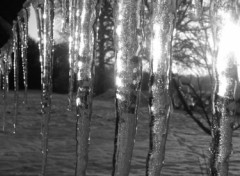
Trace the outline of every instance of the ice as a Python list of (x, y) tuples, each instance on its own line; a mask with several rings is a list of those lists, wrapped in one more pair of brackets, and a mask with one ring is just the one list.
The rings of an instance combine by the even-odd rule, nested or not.
[(112, 175), (118, 176), (123, 175), (128, 175), (129, 173), (136, 132), (138, 115), (138, 106), (140, 86), (142, 70), (142, 60), (140, 56), (141, 46), (140, 42), (141, 34), (139, 35), (138, 31), (140, 27), (140, 22), (141, 1), (137, 1), (133, 0), (129, 1), (122, 1), (115, 3), (115, 39), (114, 37), (116, 52), (116, 63), (115, 67), (116, 83), (116, 120), (114, 157), (113, 160), (113, 168)]
[(54, 11), (54, 4), (53, 0), (44, 0), (43, 4), (39, 5), (36, 9), (39, 39), (39, 47), (41, 67), (41, 79), (42, 89), (41, 104), (42, 120), (41, 124), (42, 146), (42, 152), (43, 156), (42, 161), (42, 170), (41, 174), (44, 176), (46, 173), (48, 150), (49, 122), (51, 115), (51, 110), (52, 88), (52, 72), (53, 52), (54, 52), (53, 48), (54, 44), (53, 37), (53, 33)]
[[(229, 7), (234, 8), (236, 7), (231, 7), (231, 3), (227, 3), (219, 4), (221, 1), (219, 3), (213, 2), (212, 5), (212, 14), (211, 18), (215, 19), (213, 27), (213, 33), (216, 50), (218, 50), (218, 55), (213, 56), (213, 61), (214, 79), (213, 106), (212, 136), (211, 152), (210, 159), (210, 175), (228, 175), (229, 159), (232, 152), (232, 137), (234, 120), (235, 110), (231, 108), (232, 103), (234, 103), (234, 95), (236, 87), (238, 80), (237, 76), (238, 72), (237, 64), (239, 56), (239, 52), (236, 47), (236, 43), (238, 39), (238, 34), (234, 35), (235, 31), (239, 28), (237, 23)], [(221, 27), (216, 29), (216, 25)]]
[(20, 28), (21, 47), (21, 53), (22, 63), (23, 71), (24, 89), (24, 98), (23, 103), (26, 104), (27, 104), (27, 100), (28, 82), (28, 64), (27, 57), (28, 39), (28, 9), (24, 8), (26, 9), (23, 9), (23, 21), (22, 28)]
[(18, 25), (20, 29), (22, 24), (20, 20), (19, 18), (17, 22), (15, 20), (13, 23), (13, 30), (12, 28), (13, 36), (13, 53), (14, 57), (13, 61), (14, 77), (14, 113), (13, 128), (13, 133), (16, 133), (16, 127), (17, 121), (18, 111), (19, 101), (18, 103), (19, 95), (19, 61), (18, 50), (19, 52), (18, 44), (18, 40), (17, 25)]
[(150, 122), (150, 146), (147, 161), (147, 170), (146, 175), (151, 176), (160, 175), (163, 166), (165, 149), (165, 145), (167, 138), (168, 126), (170, 115), (171, 110), (169, 92), (170, 73), (171, 65), (171, 45), (174, 26), (174, 15), (176, 9), (171, 6), (167, 0), (158, 0), (152, 3), (151, 29), (152, 28), (151, 34), (150, 65), (150, 100), (149, 104)]
[[(75, 7), (76, 7), (75, 13), (77, 13), (76, 18), (76, 25), (74, 29), (76, 29), (74, 39), (75, 44), (78, 46), (75, 55), (74, 66), (74, 70), (76, 74), (77, 78), (77, 86), (76, 107), (77, 113), (76, 118), (76, 137), (77, 149), (76, 153), (77, 157), (75, 172), (75, 176), (82, 175), (86, 175), (86, 171), (88, 160), (88, 149), (90, 141), (90, 125), (92, 109), (93, 82), (93, 46), (94, 46), (93, 42), (94, 40), (93, 29), (92, 27), (95, 21), (95, 9), (96, 1), (92, 0), (84, 0), (80, 3), (78, 2)], [(72, 34), (74, 35), (74, 31)]]
[(76, 12), (75, 8), (77, 8), (77, 12), (79, 9), (77, 5), (76, 7), (76, 1), (74, 0), (69, 0), (69, 29), (70, 33), (69, 38), (69, 74), (69, 85), (68, 102), (68, 110), (71, 111), (73, 106), (73, 98), (74, 80), (74, 54), (75, 56), (74, 48), (75, 50), (74, 44), (76, 39), (75, 38), (75, 33), (77, 33), (80, 31), (76, 31), (75, 25), (79, 18), (78, 15), (75, 19)]

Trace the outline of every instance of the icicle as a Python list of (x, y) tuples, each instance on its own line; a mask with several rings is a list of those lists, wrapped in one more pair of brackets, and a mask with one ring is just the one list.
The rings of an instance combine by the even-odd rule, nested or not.
[(202, 13), (202, 1), (204, 0), (193, 0), (192, 4), (193, 2), (194, 14), (197, 18), (200, 18)]
[(3, 76), (3, 109), (2, 113), (3, 124), (2, 128), (3, 132), (5, 132), (6, 122), (6, 113), (8, 104), (7, 103), (7, 97), (9, 90), (9, 72), (12, 66), (12, 55), (11, 57), (12, 51), (12, 39), (10, 39), (7, 43), (7, 44), (2, 47), (1, 50), (1, 72)]
[(23, 9), (23, 21), (21, 34), (22, 32), (21, 41), (21, 49), (22, 47), (21, 54), (22, 62), (23, 72), (24, 88), (24, 97), (23, 104), (27, 105), (27, 99), (28, 83), (28, 65), (27, 56), (28, 40), (28, 11), (27, 9)]
[[(233, 11), (235, 10), (235, 6), (230, 2), (219, 1), (219, 2), (212, 1), (211, 6), (211, 19), (213, 22), (212, 29), (214, 38), (215, 52), (218, 51), (218, 54), (213, 56), (213, 66), (215, 83), (214, 87), (213, 98), (213, 117), (211, 129), (212, 131), (212, 143), (210, 149), (210, 167), (209, 169), (210, 175), (228, 175), (228, 164), (230, 156), (232, 152), (232, 138), (234, 118), (235, 113), (233, 109), (231, 109), (232, 104), (234, 104), (234, 94), (236, 86), (238, 80), (237, 75), (237, 61), (240, 56), (238, 45), (239, 46), (240, 35), (238, 34), (240, 29), (239, 20), (235, 18)], [(237, 16), (239, 17), (239, 13)]]
[[(14, 135), (16, 133), (16, 129), (18, 113), (18, 109), (19, 91), (19, 66), (18, 47), (18, 39), (17, 26), (18, 23), (20, 29), (22, 24), (21, 22), (19, 16), (17, 23), (15, 20), (13, 23), (13, 30), (12, 28), (13, 34), (13, 46), (14, 62), (13, 66), (14, 70), (14, 114), (13, 127), (13, 131)], [(21, 33), (20, 34), (21, 36)]]
[(69, 3), (69, 28), (70, 32), (69, 41), (69, 85), (68, 102), (68, 110), (70, 111), (72, 110), (73, 98), (74, 79), (74, 52), (75, 32), (79, 32), (77, 31), (75, 31), (75, 8), (78, 8), (77, 11), (79, 11), (79, 8), (75, 6), (76, 5), (75, 0), (70, 0)]
[(151, 42), (150, 65), (150, 91), (149, 110), (151, 119), (150, 126), (150, 142), (149, 151), (147, 159), (147, 165), (146, 176), (155, 176), (160, 175), (161, 170), (163, 166), (164, 161), (165, 147), (168, 131), (168, 126), (170, 115), (171, 108), (170, 104), (169, 89), (170, 76), (171, 64), (171, 44), (173, 32), (174, 24), (175, 10), (173, 5), (170, 1), (166, 0), (159, 0), (155, 1), (152, 1), (151, 8), (152, 6), (151, 27)]
[(40, 53), (41, 71), (42, 96), (41, 106), (42, 116), (42, 125), (41, 129), (42, 139), (42, 152), (43, 156), (42, 163), (42, 173), (40, 173), (44, 176), (46, 173), (47, 160), (48, 152), (48, 140), (49, 126), (48, 126), (51, 114), (51, 110), (52, 78), (52, 70), (53, 48), (53, 44), (54, 46), (53, 37), (53, 23), (54, 15), (53, 0), (44, 0), (43, 5), (44, 6), (39, 5), (39, 7), (37, 7), (37, 19), (39, 38), (39, 49)]
[(5, 58), (6, 56), (5, 51), (4, 53), (1, 49), (1, 70), (2, 82), (3, 86), (2, 84), (3, 88), (2, 86), (3, 91), (2, 95), (3, 99), (3, 103), (2, 118), (2, 131), (5, 132), (6, 119), (6, 115), (7, 101), (7, 92), (6, 77), (6, 58)]
[(7, 102), (8, 86), (8, 74), (6, 70), (7, 70), (6, 63), (4, 63), (4, 67), (3, 80), (3, 112), (2, 110), (3, 114), (3, 124), (2, 129), (4, 133), (5, 131), (6, 122), (6, 118)]
[(116, 86), (116, 114), (115, 145), (113, 163), (113, 170), (112, 175), (117, 176), (128, 176), (130, 169), (130, 165), (134, 143), (137, 125), (138, 109), (139, 96), (141, 77), (141, 59), (140, 55), (141, 47), (139, 44), (141, 37), (137, 35), (141, 30), (139, 22), (140, 15), (141, 9), (141, 0), (137, 1), (133, 0), (130, 1), (120, 0), (116, 2), (115, 15), (115, 38), (116, 62), (115, 66)]
[[(43, 31), (42, 18), (42, 6), (41, 8), (40, 6), (35, 8), (36, 16), (37, 25), (38, 31), (38, 40), (39, 56), (39, 60), (41, 67), (41, 85), (43, 84), (42, 79), (43, 81), (43, 51), (42, 53), (43, 47), (43, 39), (42, 35)], [(40, 133), (42, 136), (43, 132), (43, 121), (41, 121), (41, 131)]]
[(76, 154), (77, 158), (76, 165), (75, 176), (86, 175), (86, 171), (88, 160), (88, 148), (90, 140), (90, 125), (92, 109), (93, 82), (93, 31), (92, 27), (95, 20), (95, 15), (94, 10), (96, 1), (92, 0), (83, 0), (77, 8), (80, 12), (80, 39), (78, 56), (78, 60), (75, 63), (75, 70), (77, 73), (77, 86), (76, 107), (77, 111), (76, 134), (77, 149)]
[(69, 9), (67, 7), (67, 0), (62, 0), (61, 2), (61, 6), (62, 20), (61, 28), (61, 32), (64, 32), (66, 28), (66, 24), (68, 12)]

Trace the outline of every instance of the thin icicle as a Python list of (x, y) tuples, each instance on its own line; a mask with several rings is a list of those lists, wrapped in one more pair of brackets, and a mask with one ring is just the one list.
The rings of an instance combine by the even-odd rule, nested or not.
[(76, 108), (77, 112), (76, 133), (77, 150), (76, 153), (77, 158), (76, 165), (75, 176), (86, 176), (86, 171), (88, 160), (88, 150), (90, 139), (90, 125), (92, 110), (93, 81), (93, 70), (94, 66), (93, 57), (93, 29), (92, 27), (95, 20), (95, 13), (94, 9), (96, 4), (95, 0), (83, 0), (76, 9), (80, 12), (79, 18), (80, 16), (80, 25), (79, 32), (80, 38), (79, 45), (78, 58), (74, 65), (75, 65), (75, 69), (77, 73), (77, 85)]
[(162, 168), (164, 164), (165, 146), (168, 132), (168, 126), (170, 115), (171, 108), (170, 104), (169, 89), (170, 76), (171, 64), (171, 44), (173, 32), (175, 12), (175, 4), (171, 4), (171, 1), (167, 0), (157, 0), (151, 2), (152, 11), (151, 22), (151, 33), (150, 68), (150, 93), (149, 110), (151, 119), (150, 126), (150, 142), (149, 151), (147, 159), (147, 165), (146, 176), (159, 176)]
[[(2, 128), (3, 132), (5, 132), (6, 120), (6, 116), (7, 104), (8, 106), (7, 102), (8, 86), (8, 75), (7, 71), (4, 71), (3, 76), (3, 112), (2, 110), (3, 115), (2, 113), (3, 123)], [(6, 70), (6, 62), (4, 65), (4, 70)]]
[[(36, 16), (37, 25), (38, 31), (38, 42), (39, 56), (39, 60), (41, 67), (41, 86), (43, 83), (42, 84), (43, 77), (43, 51), (42, 53), (43, 47), (43, 39), (42, 35), (43, 31), (42, 18), (42, 6), (41, 8), (40, 6), (35, 8)], [(41, 121), (41, 131), (40, 133), (42, 136), (43, 132), (43, 121)]]
[(62, 21), (61, 28), (61, 32), (64, 32), (66, 28), (66, 24), (68, 12), (69, 9), (67, 7), (67, 0), (62, 0), (61, 3), (61, 7)]
[(22, 24), (21, 22), (19, 16), (17, 23), (15, 20), (13, 23), (13, 30), (12, 28), (13, 34), (13, 47), (14, 61), (13, 65), (14, 71), (14, 113), (13, 128), (13, 132), (15, 135), (16, 131), (17, 119), (18, 115), (18, 111), (19, 101), (18, 103), (19, 97), (19, 66), (18, 47), (18, 39), (17, 25), (18, 23), (20, 29)]
[(130, 0), (132, 1), (118, 0), (115, 5), (115, 38), (116, 62), (115, 66), (116, 86), (116, 119), (115, 140), (115, 144), (113, 160), (113, 167), (112, 176), (126, 176), (129, 174), (132, 155), (137, 127), (138, 108), (139, 100), (140, 87), (142, 66), (140, 54), (141, 48), (140, 42), (142, 36), (137, 34), (141, 34), (140, 20), (141, 6), (142, 1)]
[(48, 144), (49, 122), (51, 114), (51, 107), (52, 85), (52, 70), (53, 48), (53, 25), (54, 13), (53, 0), (44, 0), (43, 5), (42, 7), (40, 4), (38, 8), (37, 6), (37, 19), (39, 38), (39, 49), (40, 53), (41, 71), (42, 96), (41, 106), (42, 116), (42, 125), (41, 129), (42, 139), (42, 152), (43, 156), (42, 161), (42, 173), (41, 171), (42, 176), (46, 174), (47, 161), (48, 151)]
[(27, 99), (28, 99), (27, 95), (28, 87), (28, 64), (27, 57), (28, 39), (28, 9), (23, 9), (23, 19), (21, 31), (21, 53), (22, 63), (23, 71), (24, 89), (24, 97), (23, 104), (27, 104)]

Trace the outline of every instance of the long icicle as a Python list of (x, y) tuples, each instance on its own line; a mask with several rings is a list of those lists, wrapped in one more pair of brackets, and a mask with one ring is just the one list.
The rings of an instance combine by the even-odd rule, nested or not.
[(3, 95), (2, 93), (3, 99), (3, 108), (2, 115), (3, 123), (2, 128), (3, 132), (5, 132), (6, 124), (6, 113), (8, 104), (7, 100), (9, 89), (9, 72), (12, 66), (12, 56), (11, 58), (12, 50), (12, 41), (10, 41), (6, 47), (5, 45), (2, 49), (1, 47), (1, 58), (2, 56), (1, 65), (1, 70), (3, 78), (2, 77), (3, 85)]
[[(73, 99), (74, 81), (74, 53), (75, 45), (74, 47), (75, 37), (75, 33), (78, 33), (78, 31), (75, 31), (75, 23), (76, 25), (75, 19), (76, 21), (75, 17), (78, 18), (79, 18), (79, 14), (77, 17), (76, 13), (76, 9), (74, 9), (79, 7), (76, 7), (76, 0), (69, 0), (69, 28), (70, 32), (69, 41), (69, 80), (68, 105), (68, 110), (71, 111), (72, 109), (73, 103)], [(78, 9), (77, 9), (78, 11), (80, 10)], [(79, 4), (79, 1), (78, 2)]]
[(164, 163), (165, 147), (168, 131), (168, 126), (170, 115), (171, 108), (170, 104), (169, 89), (170, 78), (171, 62), (171, 44), (173, 32), (174, 25), (175, 11), (175, 4), (171, 4), (172, 1), (166, 0), (152, 0), (151, 3), (152, 10), (151, 23), (151, 33), (150, 68), (150, 87), (149, 110), (151, 119), (150, 122), (150, 142), (149, 151), (147, 161), (146, 176), (159, 176)]
[(213, 103), (213, 118), (211, 128), (212, 141), (210, 149), (210, 162), (209, 175), (216, 176), (214, 175), (224, 176), (228, 176), (229, 163), (229, 159), (232, 152), (232, 138), (233, 130), (234, 118), (235, 112), (230, 108), (234, 101), (234, 95), (237, 83), (238, 82), (236, 74), (237, 74), (237, 68), (236, 64), (238, 59), (239, 53), (238, 48), (235, 48), (236, 43), (233, 42), (237, 39), (239, 43), (239, 37), (235, 34), (237, 34), (239, 30), (239, 26), (236, 29), (235, 25), (239, 25), (239, 19), (235, 19), (239, 17), (239, 12), (235, 12), (237, 5), (239, 8), (239, 4), (234, 6), (234, 1), (221, 1), (221, 0), (217, 2), (213, 1), (211, 3), (211, 8), (212, 30), (214, 38), (214, 43), (216, 47), (214, 48), (215, 54), (217, 50), (219, 52), (213, 56), (214, 83), (215, 83), (214, 87), (212, 105)]
[[(4, 66), (3, 81), (3, 113), (2, 111), (3, 115), (2, 114), (3, 118), (3, 123), (2, 128), (3, 132), (5, 132), (6, 124), (6, 118), (7, 104), (8, 106), (7, 99), (9, 86), (8, 83), (9, 80), (7, 68), (7, 63), (8, 62), (4, 61)], [(3, 56), (6, 57), (6, 56), (7, 55)]]
[(27, 57), (28, 39), (28, 9), (24, 8), (26, 9), (23, 9), (23, 24), (21, 40), (21, 54), (22, 62), (23, 72), (24, 90), (24, 97), (23, 104), (27, 105), (28, 101), (28, 62)]
[[(14, 61), (13, 65), (14, 71), (14, 113), (13, 128), (13, 132), (15, 135), (16, 131), (17, 119), (18, 115), (19, 97), (19, 62), (18, 49), (19, 51), (18, 44), (18, 38), (17, 25), (19, 26), (19, 30), (20, 30), (22, 23), (21, 24), (21, 20), (18, 16), (18, 21), (13, 21), (13, 30), (12, 28), (13, 34), (13, 47)], [(20, 35), (21, 37), (21, 34)]]
[(42, 95), (41, 100), (42, 122), (41, 128), (42, 140), (42, 152), (43, 156), (42, 161), (42, 169), (41, 174), (42, 176), (46, 175), (47, 160), (48, 152), (48, 146), (49, 126), (49, 122), (51, 115), (51, 109), (52, 87), (52, 74), (53, 47), (54, 43), (53, 42), (53, 25), (54, 13), (53, 0), (44, 0), (43, 5), (39, 5), (39, 7), (36, 7), (37, 20), (39, 37), (39, 47), (41, 67), (41, 73)]
[(112, 175), (117, 176), (125, 176), (129, 175), (132, 155), (137, 127), (138, 110), (141, 75), (141, 60), (140, 53), (141, 47), (138, 42), (139, 42), (138, 33), (138, 20), (140, 15), (141, 7), (141, 0), (138, 1), (134, 0), (129, 1), (121, 0), (117, 0), (115, 6), (115, 39), (116, 59), (115, 69), (116, 83), (116, 115), (115, 144), (113, 160), (113, 168)]
[(93, 57), (93, 24), (95, 20), (95, 12), (94, 10), (96, 2), (93, 0), (83, 0), (79, 5), (80, 15), (79, 14), (80, 20), (80, 28), (78, 32), (80, 37), (79, 50), (78, 55), (79, 53), (78, 59), (75, 63), (75, 69), (77, 72), (77, 85), (76, 108), (77, 112), (76, 133), (76, 137), (77, 149), (76, 154), (77, 158), (76, 165), (75, 176), (86, 176), (86, 171), (88, 160), (88, 150), (90, 139), (90, 125), (92, 110), (93, 83), (94, 72), (93, 71), (94, 66)]
[[(38, 43), (39, 55), (39, 59), (41, 70), (41, 86), (43, 83), (43, 55), (43, 51), (42, 53), (43, 47), (43, 36), (42, 38), (43, 33), (42, 16), (42, 7), (40, 6), (34, 8), (36, 15), (37, 26), (38, 32)], [(41, 120), (41, 130), (40, 134), (43, 135), (43, 120)]]
[(43, 154), (42, 171), (42, 175), (44, 176), (46, 173), (48, 149), (49, 122), (51, 115), (51, 101), (52, 85), (51, 81), (52, 73), (52, 63), (53, 57), (52, 59), (53, 43), (53, 14), (53, 0), (44, 0), (43, 12), (42, 16), (43, 30), (43, 70), (42, 91), (42, 110), (44, 127), (43, 132)]

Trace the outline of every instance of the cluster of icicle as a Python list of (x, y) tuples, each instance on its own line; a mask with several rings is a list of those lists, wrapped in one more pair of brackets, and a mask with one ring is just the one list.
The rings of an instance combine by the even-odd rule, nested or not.
[[(137, 126), (138, 109), (142, 70), (143, 43), (146, 42), (144, 37), (144, 0), (116, 0), (114, 6), (115, 36), (114, 34), (115, 54), (116, 62), (115, 66), (116, 88), (116, 128), (112, 175), (117, 176), (125, 176), (129, 174), (132, 154)], [(88, 160), (88, 152), (91, 115), (92, 111), (93, 80), (94, 78), (94, 60), (96, 56), (96, 43), (99, 29), (97, 21), (101, 11), (103, 0), (61, 0), (62, 20), (62, 31), (69, 30), (69, 94), (68, 109), (72, 111), (74, 99), (76, 108), (76, 140), (77, 144), (76, 155), (77, 160), (76, 165), (75, 176), (86, 175), (86, 171)], [(151, 176), (159, 176), (164, 163), (165, 144), (168, 132), (168, 126), (171, 110), (169, 94), (169, 90), (171, 66), (171, 45), (176, 14), (176, 10), (177, 2), (166, 0), (151, 1), (150, 36), (150, 91), (149, 102), (150, 124), (150, 143), (149, 152), (147, 158), (147, 164), (146, 175)], [(41, 71), (42, 98), (41, 102), (42, 120), (41, 132), (42, 138), (42, 152), (43, 156), (42, 165), (42, 176), (46, 175), (47, 158), (48, 150), (48, 125), (51, 113), (52, 77), (54, 46), (53, 34), (54, 8), (54, 0), (44, 0), (40, 1), (33, 1), (31, 5), (35, 8), (39, 39), (38, 44), (40, 53)], [(22, 59), (25, 93), (24, 103), (27, 104), (27, 91), (28, 85), (27, 74), (27, 61), (28, 9), (24, 8), (19, 15), (17, 19), (13, 24), (13, 36), (10, 40), (1, 50), (0, 64), (3, 92), (3, 132), (5, 128), (6, 111), (7, 105), (6, 101), (8, 89), (8, 76), (11, 68), (14, 67), (14, 79), (15, 90), (14, 100), (15, 114), (13, 122), (14, 134), (16, 129), (18, 106), (18, 101), (19, 59)], [(212, 131), (213, 135), (213, 143), (212, 152), (215, 157), (221, 158), (222, 164), (228, 159), (229, 153), (223, 145), (230, 145), (231, 141), (228, 140), (227, 136), (231, 136), (231, 131), (225, 129), (231, 125), (226, 111), (226, 107), (231, 98), (228, 94), (223, 97), (216, 96), (214, 112), (214, 120), (221, 119), (220, 126), (216, 126)], [(195, 1), (198, 16), (200, 14), (199, 10), (201, 6), (200, 1), (196, 0)], [(77, 84), (77, 94), (75, 99), (73, 95), (74, 80)], [(213, 157), (212, 165), (217, 165), (220, 161)], [(221, 141), (221, 145), (216, 147), (214, 140)], [(232, 89), (233, 86), (231, 82), (226, 89)], [(226, 174), (226, 169), (222, 173)], [(219, 171), (211, 171), (214, 173)]]
[(27, 47), (28, 40), (27, 42), (28, 30), (28, 13), (27, 9), (23, 9), (21, 12), (22, 16), (21, 17), (19, 16), (16, 21), (13, 21), (12, 35), (11, 37), (5, 45), (1, 48), (0, 59), (0, 68), (1, 82), (1, 86), (3, 90), (3, 107), (2, 116), (3, 122), (2, 129), (4, 133), (6, 129), (6, 117), (7, 101), (7, 97), (9, 89), (9, 74), (12, 68), (13, 68), (14, 72), (14, 110), (13, 129), (13, 133), (17, 132), (16, 131), (17, 118), (18, 110), (18, 105), (19, 77), (19, 59), (22, 59), (23, 77), (25, 90), (24, 93), (24, 98), (23, 103), (27, 105), (27, 98), (28, 80), (27, 76), (28, 72), (27, 65)]

